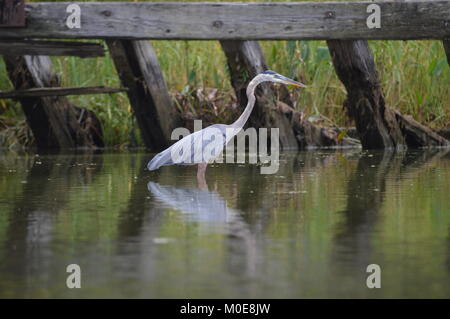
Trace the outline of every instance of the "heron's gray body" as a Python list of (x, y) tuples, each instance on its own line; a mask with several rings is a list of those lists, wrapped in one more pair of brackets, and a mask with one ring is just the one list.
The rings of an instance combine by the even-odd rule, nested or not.
[[(203, 163), (208, 163), (212, 160), (220, 155), (225, 146), (235, 134), (231, 133), (235, 131), (231, 125), (219, 124), (214, 124), (184, 137), (165, 150), (157, 154), (148, 164), (148, 170), (155, 170), (162, 166), (175, 164), (182, 165), (191, 165)], [(190, 149), (189, 156), (183, 157), (180, 156), (178, 162), (174, 157), (174, 153), (178, 150), (182, 151), (184, 147), (185, 151), (188, 147)], [(212, 152), (204, 152), (205, 149), (213, 143), (215, 143)]]

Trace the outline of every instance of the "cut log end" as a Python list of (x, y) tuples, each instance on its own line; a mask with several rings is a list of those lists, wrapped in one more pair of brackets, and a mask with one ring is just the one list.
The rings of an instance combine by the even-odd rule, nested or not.
[(450, 147), (450, 142), (442, 136), (438, 134), (428, 127), (423, 125), (416, 121), (410, 116), (401, 114), (398, 110), (393, 110), (395, 117), (402, 132), (405, 140), (406, 145), (410, 148), (433, 147)]

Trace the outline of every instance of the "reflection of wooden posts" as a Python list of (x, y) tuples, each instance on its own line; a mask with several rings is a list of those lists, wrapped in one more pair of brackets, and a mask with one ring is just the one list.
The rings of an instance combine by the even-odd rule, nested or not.
[[(348, 267), (337, 267), (338, 271), (344, 271), (343, 275), (356, 264), (370, 264), (370, 260), (373, 250), (373, 245), (372, 237), (367, 235), (372, 232), (380, 218), (380, 210), (384, 203), (387, 176), (392, 172), (398, 170), (401, 164), (401, 158), (395, 156), (395, 151), (386, 151), (382, 153), (377, 153), (372, 157), (361, 157), (358, 161), (356, 169), (351, 175), (347, 185), (347, 204), (345, 210), (338, 212), (342, 219), (333, 229), (334, 236), (333, 240), (334, 244), (332, 256), (333, 264), (339, 265), (345, 263)], [(344, 258), (341, 256), (352, 256), (352, 258)]]
[(147, 235), (157, 233), (163, 219), (161, 214), (156, 210), (152, 208), (156, 205), (153, 201), (144, 200), (149, 196), (149, 191), (147, 185), (148, 181), (145, 177), (145, 171), (148, 161), (147, 155), (142, 157), (132, 158), (130, 156), (130, 166), (135, 167), (138, 178), (132, 183), (128, 203), (126, 207), (120, 211), (120, 216), (117, 228), (119, 238), (124, 239), (141, 235), (142, 233), (145, 221), (150, 219), (152, 222), (149, 230), (147, 227), (145, 232)]
[(345, 102), (345, 106), (350, 117), (354, 120), (363, 148), (396, 148), (430, 146), (448, 145), (449, 142), (428, 128), (392, 109), (386, 107), (375, 64), (370, 48), (366, 40), (330, 40), (327, 41), (336, 71), (338, 76), (345, 86), (347, 91), (347, 98)]
[[(101, 126), (95, 114), (87, 109), (75, 107), (64, 97), (22, 97), (17, 99), (20, 101), (28, 123), (36, 140), (37, 148), (67, 148), (81, 146), (85, 147), (94, 146), (103, 146)], [(16, 90), (21, 90), (33, 88), (52, 87), (58, 87), (60, 82), (59, 78), (51, 72), (51, 62), (48, 56), (4, 56), (4, 59), (9, 77)]]
[[(236, 94), (239, 103), (242, 109), (247, 105), (246, 88), (250, 80), (259, 73), (264, 72), (267, 68), (258, 42), (254, 41), (227, 41), (220, 41), (227, 58), (228, 65), (230, 69), (231, 82)], [(292, 127), (287, 118), (278, 108), (274, 93), (270, 85), (266, 83), (262, 83), (257, 88), (256, 93), (257, 101), (252, 115), (248, 120), (249, 125), (257, 129), (261, 127), (272, 127), (279, 128), (280, 132), (280, 144), (282, 148), (298, 148), (298, 144), (292, 129)]]
[(374, 228), (380, 217), (380, 211), (384, 204), (388, 180), (394, 180), (398, 183), (414, 179), (426, 168), (431, 166), (437, 161), (445, 157), (449, 153), (448, 149), (435, 149), (422, 152), (398, 152), (386, 150), (382, 153), (376, 153), (369, 157), (365, 156), (359, 158), (356, 170), (350, 176), (347, 186), (347, 204), (345, 209), (341, 212), (343, 219), (337, 224), (335, 234), (335, 241), (340, 249), (340, 254), (335, 256), (342, 260), (342, 249), (345, 249), (349, 256), (359, 256), (365, 258), (369, 258), (372, 245), (370, 240), (371, 236), (367, 236), (367, 232), (371, 232)]
[(123, 85), (128, 88), (128, 96), (142, 134), (143, 140), (147, 148), (153, 151), (159, 151), (167, 147), (170, 143), (172, 130), (180, 124), (180, 118), (175, 107), (172, 103), (159, 66), (156, 55), (149, 41), (112, 40), (107, 42), (110, 52)]
[[(14, 204), (9, 212), (2, 212), (8, 221), (4, 239), (5, 248), (2, 252), (2, 269), (7, 269), (24, 278), (34, 266), (37, 259), (43, 251), (39, 249), (40, 253), (33, 249), (29, 250), (30, 238), (39, 235), (38, 243), (45, 238), (51, 238), (55, 219), (59, 213), (64, 212), (64, 217), (69, 208), (71, 193), (67, 189), (79, 189), (92, 183), (102, 170), (103, 157), (95, 156), (93, 152), (87, 152), (82, 155), (57, 155), (55, 160), (45, 160), (38, 164), (40, 158), (36, 158), (26, 177), (26, 183), (22, 184), (21, 193), (23, 197), (18, 197)], [(41, 199), (50, 198), (54, 199), (49, 207), (47, 202)], [(88, 168), (87, 165), (76, 165), (81, 162), (94, 164)], [(24, 291), (20, 289), (15, 295), (20, 296)], [(31, 222), (36, 220), (40, 222)]]

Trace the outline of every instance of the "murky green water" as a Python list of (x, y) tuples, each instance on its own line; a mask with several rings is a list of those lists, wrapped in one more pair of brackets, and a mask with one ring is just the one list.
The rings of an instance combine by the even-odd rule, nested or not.
[[(450, 297), (450, 152), (412, 152), (403, 154), (353, 151), (282, 152), (279, 172), (274, 175), (261, 175), (257, 165), (217, 164), (207, 170), (208, 191), (197, 189), (195, 167), (165, 167), (157, 172), (148, 172), (144, 168), (151, 155), (143, 153), (123, 153), (44, 155), (0, 153), (0, 297), (172, 297), (231, 298), (263, 297), (286, 298), (320, 297)], [(68, 289), (66, 266), (77, 263), (81, 268), (81, 289)], [(368, 289), (366, 266), (377, 263), (381, 268), (381, 289)]]

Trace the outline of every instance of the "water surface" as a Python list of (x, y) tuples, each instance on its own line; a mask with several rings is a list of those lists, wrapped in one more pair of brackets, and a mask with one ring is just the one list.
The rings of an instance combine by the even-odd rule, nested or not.
[[(207, 169), (208, 190), (198, 189), (195, 167), (165, 167), (155, 173), (144, 168), (152, 155), (144, 153), (81, 153), (50, 155), (0, 152), (0, 298), (19, 297), (231, 298), (390, 297), (450, 298), (450, 152), (437, 150), (401, 153), (352, 151), (285, 152), (281, 154), (279, 172), (273, 175), (260, 175), (260, 166), (245, 164), (215, 164)], [(66, 266), (75, 263), (82, 269), (82, 289), (66, 288)], [(381, 265), (381, 289), (367, 289), (368, 264)]]

